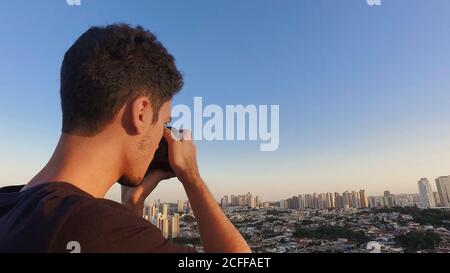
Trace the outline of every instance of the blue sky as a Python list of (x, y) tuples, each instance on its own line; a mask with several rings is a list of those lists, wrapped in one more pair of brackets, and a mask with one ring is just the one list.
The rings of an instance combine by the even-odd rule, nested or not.
[[(260, 152), (258, 142), (198, 142), (199, 161), (203, 174), (215, 196), (251, 191), (266, 200), (276, 200), (296, 194), (366, 188), (369, 194), (378, 194), (386, 189), (396, 193), (417, 191), (417, 181), (421, 176), (434, 180), (438, 175), (450, 175), (450, 2), (446, 0), (423, 1), (417, 0), (382, 0), (382, 6), (368, 6), (365, 0), (308, 0), (158, 1), (81, 0), (82, 6), (68, 6), (65, 0), (42, 0), (36, 1), (17, 0), (1, 2), (0, 19), (0, 186), (25, 183), (47, 162), (59, 138), (61, 117), (59, 101), (59, 69), (65, 50), (90, 26), (121, 22), (142, 25), (156, 34), (174, 56), (185, 77), (185, 87), (173, 102), (192, 105), (194, 96), (202, 96), (205, 104), (280, 104), (280, 148), (274, 152)], [(182, 189), (174, 180), (160, 185), (152, 197), (171, 201), (185, 197)], [(118, 189), (113, 189), (109, 196), (116, 199)]]

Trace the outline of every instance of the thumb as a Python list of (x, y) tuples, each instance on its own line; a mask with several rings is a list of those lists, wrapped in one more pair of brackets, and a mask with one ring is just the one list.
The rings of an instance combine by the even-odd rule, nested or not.
[(163, 135), (166, 140), (170, 146), (174, 141), (176, 141), (176, 140), (173, 135), (171, 131), (172, 130), (166, 127), (164, 129), (164, 133)]
[(171, 127), (169, 128), (164, 128), (164, 137), (170, 145), (171, 144), (174, 142), (179, 141), (183, 138), (183, 136), (181, 130), (176, 129), (176, 128)]

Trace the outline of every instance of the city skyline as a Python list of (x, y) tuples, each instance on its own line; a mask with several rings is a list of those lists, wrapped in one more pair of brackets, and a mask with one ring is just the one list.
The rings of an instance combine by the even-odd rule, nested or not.
[[(436, 183), (434, 187), (430, 185), (431, 189), (431, 194), (437, 194), (440, 200), (450, 200), (450, 175), (445, 176), (439, 176), (434, 179)], [(391, 189), (385, 189), (381, 192), (371, 192), (365, 187), (361, 185), (360, 189), (368, 190), (366, 194), (369, 197), (378, 197), (386, 195), (386, 192), (391, 192)], [(261, 198), (260, 194), (255, 195), (262, 201), (267, 202), (276, 202), (291, 197), (287, 193), (279, 198), (268, 199), (266, 198)], [(312, 191), (308, 193), (297, 193), (297, 195), (302, 194), (310, 194), (329, 193), (342, 192), (353, 191), (348, 188), (342, 191), (332, 191), (328, 190), (324, 191)], [(221, 194), (217, 193), (213, 193), (217, 202), (220, 203), (222, 198), (225, 196), (229, 196), (230, 197), (234, 195), (239, 196), (243, 196), (240, 194), (223, 193)], [(417, 187), (417, 180), (414, 184), (416, 189), (409, 192), (396, 192), (395, 195), (399, 195), (408, 194), (406, 195), (416, 194), (420, 195), (420, 191)], [(180, 195), (184, 198), (176, 198), (174, 197), (166, 199), (170, 203), (175, 203), (181, 200), (187, 200), (187, 196)], [(165, 198), (158, 198), (156, 193), (152, 193), (147, 200), (152, 200), (163, 199)], [(438, 183), (443, 183), (442, 189), (439, 189)], [(254, 191), (250, 189), (246, 191), (249, 193)], [(419, 181), (423, 179), (428, 179), (426, 178), (420, 178)], [(436, 199), (435, 197), (432, 198)]]
[[(350, 205), (349, 207), (359, 208), (372, 207), (376, 207), (385, 205), (391, 207), (396, 205), (403, 206), (415, 205), (426, 208), (445, 207), (449, 207), (450, 193), (450, 175), (446, 176), (440, 176), (435, 179), (435, 184), (436, 192), (427, 178), (420, 178), (417, 183), (419, 189), (415, 192), (404, 193), (406, 192), (393, 193), (389, 190), (384, 190), (383, 194), (377, 194), (369, 193), (366, 189), (352, 190), (348, 189), (340, 193), (335, 191), (300, 193), (289, 196), (285, 196), (277, 200), (269, 200), (263, 199), (252, 191), (250, 191), (245, 194), (224, 194), (215, 200), (224, 207), (229, 205), (242, 206), (247, 206), (251, 208), (257, 207), (263, 203), (273, 203), (286, 201), (290, 199), (302, 196), (307, 196), (314, 197), (324, 195), (328, 198), (332, 195), (331, 200), (328, 200), (329, 204), (331, 203), (335, 204), (339, 194), (342, 199), (345, 194), (349, 194), (348, 200), (352, 194), (357, 193), (361, 196), (357, 198), (362, 200), (360, 206), (356, 205)], [(174, 200), (166, 201), (166, 203), (177, 204), (179, 209), (184, 203), (189, 201), (186, 199), (179, 199), (175, 202)], [(161, 198), (157, 198), (156, 200), (154, 196), (147, 198), (147, 203), (160, 202)], [(420, 194), (427, 194), (428, 198), (432, 199), (431, 203), (423, 198)], [(342, 204), (340, 208), (344, 208), (344, 204), (350, 202), (341, 200)], [(423, 183), (427, 184), (426, 185), (425, 193), (420, 191), (423, 190)], [(336, 205), (329, 205), (329, 207), (340, 207)]]
[[(431, 184), (427, 178), (420, 178), (417, 183), (419, 193), (409, 194), (395, 194), (386, 189), (381, 196), (370, 196), (365, 189), (355, 190), (348, 190), (342, 193), (334, 192), (306, 194), (300, 194), (275, 202), (263, 200), (253, 193), (223, 195), (220, 201), (221, 208), (249, 242), (254, 252), (383, 252), (394, 253), (423, 251), (427, 252), (450, 253), (449, 243), (448, 212), (450, 208), (446, 200), (450, 199), (450, 175), (437, 177), (435, 181), (438, 192), (433, 191)], [(189, 201), (179, 200), (175, 203), (166, 203), (159, 199), (145, 203), (144, 218), (155, 224), (161, 231), (164, 236), (203, 251), (200, 241), (200, 235), (193, 211), (190, 208)], [(371, 245), (378, 246), (374, 251)], [(417, 238), (423, 238), (419, 242)]]

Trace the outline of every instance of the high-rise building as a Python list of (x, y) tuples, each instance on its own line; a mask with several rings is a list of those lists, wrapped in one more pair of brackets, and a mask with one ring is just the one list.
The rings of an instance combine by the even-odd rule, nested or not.
[(412, 195), (413, 199), (413, 202), (418, 205), (420, 203), (420, 199), (419, 194), (414, 194)]
[(287, 199), (287, 208), (291, 209), (295, 209), (295, 210), (299, 209), (299, 198), (298, 196), (294, 196), (294, 197)]
[(363, 189), (359, 191), (360, 199), (361, 203), (361, 207), (366, 208), (370, 207), (369, 206), (368, 202), (368, 198), (366, 194), (365, 189), (364, 191)]
[(336, 192), (334, 194), (329, 192), (327, 193), (302, 194), (287, 199), (280, 202), (280, 206), (286, 208), (299, 210), (310, 209), (320, 209), (318, 210), (337, 208), (337, 209), (350, 208), (367, 208), (369, 205), (368, 198), (364, 190), (360, 190), (359, 192), (355, 191), (350, 192), (346, 191), (342, 195)]
[(351, 207), (356, 208), (361, 208), (360, 197), (359, 198), (359, 193), (355, 191), (352, 191), (351, 194)]
[(159, 209), (158, 208), (154, 202), (150, 202), (147, 206), (146, 208), (148, 212), (148, 220), (151, 220), (155, 215), (159, 213)]
[[(228, 205), (229, 204), (232, 206), (248, 206), (250, 207), (254, 201), (250, 200), (253, 198), (251, 193), (248, 193), (244, 195), (231, 195), (231, 200), (228, 201)], [(222, 200), (225, 202), (225, 199)]]
[(184, 212), (184, 202), (182, 200), (178, 200), (177, 203), (177, 210), (179, 213)]
[(231, 206), (246, 206), (250, 208), (258, 208), (261, 202), (258, 196), (251, 195), (253, 194), (249, 192), (247, 194), (243, 195), (231, 195), (230, 198), (231, 196), (230, 200), (228, 195), (223, 196), (220, 201), (221, 207), (226, 208), (224, 207)]
[(435, 180), (439, 196), (440, 200), (441, 206), (448, 207), (450, 207), (450, 176), (441, 176)]
[(343, 200), (342, 195), (337, 192), (335, 192), (334, 195), (335, 203), (335, 207), (338, 209), (343, 209), (344, 205), (343, 204)]
[(185, 201), (184, 205), (185, 211), (187, 214), (192, 215), (193, 213), (192, 209), (191, 208), (190, 203), (189, 201)]
[(236, 196), (235, 195), (231, 195), (231, 199), (230, 202), (232, 206), (233, 206), (237, 205)]
[(299, 194), (301, 195), (298, 195), (298, 202), (299, 210), (304, 210), (305, 208), (305, 196), (303, 194)]
[(248, 194), (247, 192), (246, 199), (246, 205), (250, 208), (256, 208), (256, 197), (255, 197), (249, 192)]
[(314, 193), (312, 196), (312, 201), (313, 199), (312, 207), (310, 208), (314, 209), (318, 209), (319, 207), (319, 201), (317, 193)]
[(168, 217), (168, 204), (166, 203), (164, 203), (160, 205), (161, 207), (160, 211), (161, 211), (163, 217), (167, 219)]
[(383, 196), (370, 196), (372, 197), (368, 197), (369, 203), (369, 207), (374, 208), (383, 207), (385, 206), (385, 202), (384, 201), (385, 197)]
[(394, 202), (394, 196), (390, 193), (391, 192), (386, 190), (385, 192), (384, 190), (383, 200), (384, 206), (389, 208), (395, 205)]
[(421, 178), (418, 182), (419, 194), (421, 206), (427, 208), (434, 208), (435, 206), (435, 202), (432, 189), (428, 179), (424, 178)]
[(395, 194), (394, 196), (393, 194), (394, 202), (395, 206), (406, 207), (414, 206), (414, 199), (412, 194)]
[(159, 228), (162, 232), (163, 237), (168, 238), (169, 238), (169, 222), (167, 218), (165, 217), (161, 217), (159, 220)]
[(149, 203), (145, 204), (144, 209), (144, 218), (147, 220), (151, 221), (152, 218), (154, 214), (154, 207), (155, 207), (154, 203), (150, 202), (152, 203)]
[(439, 207), (444, 206), (442, 205), (441, 204), (441, 200), (439, 195), (438, 192), (433, 192), (433, 196), (435, 203), (436, 206)]
[(224, 195), (226, 196), (222, 197), (221, 202), (221, 206), (224, 208), (228, 206), (229, 204), (229, 200), (228, 195)]
[(383, 196), (372, 196), (368, 197), (368, 204), (370, 208), (388, 207), (397, 206), (404, 207), (408, 207), (415, 206), (419, 204), (418, 198), (419, 194), (392, 194), (388, 191), (387, 190)]
[(305, 197), (305, 205), (306, 203), (305, 207), (307, 208), (311, 208), (315, 207), (313, 205), (314, 201), (313, 200), (313, 196), (310, 194), (306, 194)]
[(174, 215), (169, 218), (169, 237), (171, 238), (175, 238), (179, 236), (179, 230), (180, 222), (180, 218), (178, 213), (175, 213)]
[(158, 228), (160, 228), (160, 219), (162, 218), (162, 214), (160, 213), (158, 213), (154, 215), (151, 220), (152, 224), (153, 224)]
[(320, 193), (316, 195), (316, 207), (314, 208), (321, 210), (325, 208), (325, 199), (323, 194), (321, 193)]
[(346, 209), (350, 208), (351, 206), (351, 194), (347, 191), (346, 191), (342, 194), (343, 200), (343, 208)]
[(334, 197), (332, 193), (326, 193), (325, 196), (325, 208), (327, 209), (331, 208), (335, 208), (335, 202)]
[(160, 204), (161, 206), (161, 210), (166, 211), (166, 215), (164, 212), (162, 213), (158, 212), (158, 209), (154, 205), (152, 211), (155, 212), (149, 220), (153, 224), (159, 229), (161, 230), (162, 234), (165, 238), (174, 238), (179, 236), (180, 217), (178, 213), (174, 213), (174, 215), (170, 216), (167, 215), (167, 210), (168, 204)]

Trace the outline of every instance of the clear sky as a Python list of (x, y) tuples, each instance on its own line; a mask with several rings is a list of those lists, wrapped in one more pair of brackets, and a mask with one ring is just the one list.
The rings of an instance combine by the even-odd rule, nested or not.
[[(417, 180), (427, 176), (432, 182), (437, 176), (450, 175), (450, 0), (382, 0), (382, 6), (368, 6), (365, 0), (299, 0), (165, 1), (81, 0), (81, 6), (68, 6), (65, 0), (2, 0), (0, 17), (0, 186), (25, 183), (47, 162), (59, 138), (61, 118), (59, 99), (59, 69), (65, 50), (90, 26), (121, 22), (140, 24), (154, 32), (174, 56), (185, 77), (185, 87), (173, 102), (192, 105), (194, 96), (202, 96), (205, 104), (280, 104), (280, 146), (276, 152), (260, 152), (258, 142), (197, 142), (200, 168), (213, 194), (218, 198), (222, 195), (252, 192), (265, 200), (277, 200), (301, 193), (326, 192), (366, 189), (369, 195), (381, 194), (384, 189), (394, 193), (417, 192)], [(175, 180), (162, 183), (151, 197), (171, 201), (185, 197), (181, 186)], [(112, 198), (118, 197), (117, 186), (107, 195)]]

